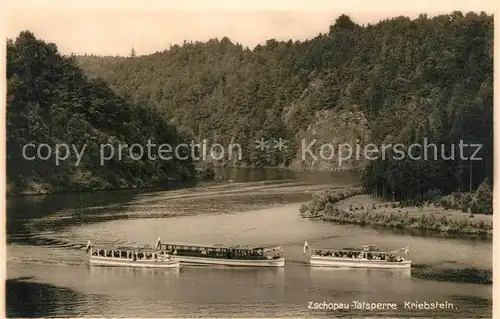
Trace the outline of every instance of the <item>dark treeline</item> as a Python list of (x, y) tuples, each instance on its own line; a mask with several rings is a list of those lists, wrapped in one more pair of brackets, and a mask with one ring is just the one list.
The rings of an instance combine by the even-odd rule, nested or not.
[[(143, 103), (134, 104), (113, 92), (104, 81), (97, 79), (89, 79), (77, 65), (73, 57), (65, 57), (58, 53), (56, 46), (36, 39), (32, 33), (24, 31), (14, 40), (8, 39), (7, 45), (7, 181), (10, 193), (32, 193), (66, 191), (76, 191), (149, 186), (162, 182), (187, 180), (193, 177), (195, 172), (192, 160), (178, 161), (149, 161), (145, 155), (141, 160), (131, 159), (129, 150), (124, 150), (122, 160), (111, 160), (100, 166), (100, 144), (137, 143), (145, 143), (149, 138), (174, 145), (183, 141), (175, 127), (167, 122), (156, 110)], [(30, 142), (37, 146), (44, 143), (52, 147), (52, 157), (47, 160), (40, 159), (28, 160), (23, 157), (22, 148)], [(54, 150), (57, 143), (70, 145), (71, 156), (55, 165)], [(80, 150), (87, 145), (80, 163), (76, 166), (77, 158), (72, 148), (72, 143)], [(36, 149), (30, 148), (25, 154), (30, 157), (36, 156)], [(47, 154), (46, 148), (41, 153), (44, 158)], [(63, 149), (60, 156), (64, 157)]]
[[(368, 191), (381, 196), (403, 200), (474, 189), (487, 178), (492, 181), (493, 143), (493, 15), (455, 12), (432, 18), (421, 14), (415, 21), (403, 16), (383, 21), (374, 25), (360, 26), (344, 15), (340, 16), (326, 33), (304, 42), (280, 42), (273, 39), (251, 50), (224, 38), (173, 46), (167, 50), (150, 55), (137, 57), (114, 57), (80, 56), (77, 61), (89, 75), (102, 77), (119, 94), (151, 105), (193, 138), (208, 138), (223, 144), (238, 142), (244, 147), (242, 165), (261, 166), (287, 166), (300, 150), (298, 140), (286, 152), (276, 153), (262, 152), (253, 146), (259, 138), (282, 137), (293, 141), (300, 132), (306, 131), (318, 112), (324, 110), (341, 110), (353, 106), (361, 107), (368, 119), (372, 143), (423, 143), (423, 138), (438, 145), (438, 160), (387, 160), (371, 161), (365, 169), (363, 183)], [(484, 160), (474, 162), (460, 159), (459, 141), (484, 145), (478, 155)], [(441, 160), (440, 144), (446, 145), (446, 156), (450, 155), (451, 145), (456, 143), (455, 160)], [(465, 155), (471, 155), (472, 149), (466, 149)]]
[[(43, 54), (57, 58), (36, 59), (21, 48), (23, 41), (9, 44), (9, 128), (9, 154), (18, 154), (19, 145), (42, 136), (54, 141), (99, 142), (113, 136), (126, 142), (144, 141), (155, 131), (166, 144), (173, 139), (200, 140), (205, 139), (225, 145), (238, 142), (243, 148), (242, 161), (222, 164), (257, 166), (287, 166), (301, 154), (298, 136), (310, 131), (320, 112), (329, 111), (331, 115), (352, 108), (361, 109), (368, 121), (370, 140), (362, 143), (423, 143), (423, 138), (438, 145), (438, 160), (389, 160), (370, 161), (364, 169), (363, 184), (368, 191), (380, 196), (401, 200), (426, 198), (432, 196), (475, 189), (486, 179), (492, 181), (493, 139), (493, 16), (484, 14), (454, 12), (432, 18), (422, 15), (413, 21), (405, 16), (382, 21), (374, 25), (360, 26), (344, 15), (340, 16), (326, 33), (303, 42), (269, 40), (251, 50), (224, 38), (173, 46), (167, 50), (146, 56), (115, 57), (79, 56), (75, 60), (92, 80), (86, 80), (71, 60), (49, 53), (56, 48), (47, 45)], [(54, 168), (53, 164), (33, 161), (24, 163), (8, 173), (11, 179), (29, 180), (30, 172), (56, 172), (53, 178), (66, 182), (65, 170), (78, 171), (66, 166)], [(56, 68), (57, 72), (48, 72), (49, 76), (13, 75), (28, 64), (24, 62), (15, 63), (17, 55), (35, 65)], [(482, 144), (481, 161), (461, 160), (458, 147), (460, 140), (467, 144)], [(284, 138), (289, 141), (286, 151), (262, 151), (255, 147), (255, 140)], [(134, 173), (124, 179), (149, 178), (148, 171), (160, 169), (160, 165), (140, 162), (121, 171), (128, 172), (130, 168)], [(50, 90), (40, 90), (46, 98), (40, 98), (26, 93), (14, 94), (18, 87), (45, 87), (43, 82), (50, 83)], [(110, 169), (102, 170), (89, 161), (88, 165), (101, 180), (114, 180), (119, 174)], [(446, 145), (446, 157), (455, 143), (455, 160), (441, 160), (440, 144)], [(119, 97), (112, 94), (98, 77), (102, 78)], [(68, 113), (45, 110), (58, 108), (72, 110)], [(76, 120), (88, 130), (77, 131)], [(173, 171), (187, 169), (189, 175), (190, 169), (180, 164)], [(60, 95), (52, 82), (62, 84)], [(123, 168), (123, 164), (116, 163), (115, 169)], [(64, 61), (55, 66), (51, 60)], [(465, 152), (469, 157), (473, 151), (469, 148)], [(65, 95), (65, 91), (82, 93)], [(11, 156), (9, 161), (19, 162)]]

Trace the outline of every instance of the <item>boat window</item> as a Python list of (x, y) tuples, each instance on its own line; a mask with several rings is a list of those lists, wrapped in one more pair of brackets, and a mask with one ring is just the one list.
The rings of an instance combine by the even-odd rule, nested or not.
[(123, 251), (120, 252), (120, 257), (123, 258), (127, 258), (127, 254), (128, 256), (127, 252)]
[(110, 250), (106, 250), (106, 257), (112, 257), (112, 251)]
[(92, 251), (92, 255), (95, 256), (99, 255), (98, 254), (98, 251), (94, 249)]
[(133, 252), (128, 252), (128, 258), (132, 259), (133, 257)]
[(105, 254), (104, 250), (99, 250), (99, 256), (100, 256), (104, 257), (105, 255)]
[(151, 259), (152, 258), (152, 254), (150, 253), (146, 253), (145, 255), (146, 259)]
[(114, 256), (115, 258), (119, 258), (120, 256), (120, 251), (114, 251)]

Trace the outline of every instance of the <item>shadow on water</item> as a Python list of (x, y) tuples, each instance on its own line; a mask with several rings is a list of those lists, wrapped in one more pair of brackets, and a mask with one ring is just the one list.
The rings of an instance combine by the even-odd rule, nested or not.
[(454, 268), (448, 267), (446, 268), (437, 266), (422, 264), (412, 265), (412, 275), (417, 278), (428, 280), (452, 282), (481, 284), (492, 285), (492, 271), (490, 270), (471, 268)]
[(70, 317), (79, 315), (75, 310), (79, 303), (86, 303), (85, 298), (72, 290), (51, 285), (25, 281), (33, 278), (25, 277), (24, 278), (6, 279), (6, 311), (7, 317), (23, 317), (34, 318), (54, 316), (55, 313), (62, 313)]
[(377, 230), (382, 233), (385, 232), (389, 232), (395, 234), (408, 236), (442, 238), (457, 239), (461, 239), (466, 238), (471, 240), (488, 241), (492, 241), (492, 236), (487, 234), (454, 234), (441, 232), (433, 230), (419, 229), (392, 228), (382, 227), (384, 226), (366, 225), (362, 226), (363, 227), (378, 229)]
[[(117, 190), (75, 193), (61, 193), (46, 195), (22, 196), (7, 196), (6, 220), (7, 224), (7, 234), (25, 234), (30, 232), (25, 226), (26, 222), (31, 219), (37, 219), (45, 217), (53, 213), (64, 210), (75, 210), (79, 209), (83, 211), (87, 208), (91, 207), (124, 204), (134, 200), (137, 196), (161, 190), (175, 190), (194, 187), (196, 183), (189, 183), (177, 184), (162, 188)], [(8, 243), (12, 242), (9, 237)]]
[[(38, 238), (33, 230), (31, 221), (38, 220), (44, 231), (56, 232), (68, 226), (121, 219), (142, 218), (144, 214), (133, 214), (133, 209), (128, 204), (150, 195), (155, 196), (158, 191), (190, 189), (201, 184), (196, 182), (172, 184), (162, 188), (134, 189), (80, 193), (63, 193), (35, 196), (8, 196), (7, 201), (7, 243), (17, 243), (31, 245), (56, 245), (61, 243), (45, 238)], [(299, 172), (281, 169), (262, 168), (264, 169), (228, 168), (216, 168), (217, 181), (202, 183), (208, 185), (219, 184), (224, 185), (230, 182), (255, 182), (280, 184), (285, 181), (295, 180), (307, 184), (314, 184), (325, 182), (334, 185), (343, 185), (355, 183), (356, 177), (351, 173)], [(243, 201), (246, 206), (252, 204), (252, 198), (234, 195), (215, 199), (209, 197), (204, 199), (203, 205), (210, 207), (215, 205), (214, 210), (220, 211), (227, 210)], [(309, 193), (301, 194), (301, 198), (295, 194), (259, 194), (259, 198), (254, 204), (262, 203), (267, 195), (269, 201), (286, 204), (301, 199), (305, 201), (311, 196)], [(186, 215), (194, 215), (199, 213), (198, 207), (193, 211), (185, 211), (185, 203), (173, 201), (170, 211), (179, 211)], [(171, 217), (171, 212), (163, 212), (149, 217)], [(144, 205), (137, 204), (138, 210), (144, 210)], [(159, 200), (157, 204), (161, 205), (163, 200)], [(149, 202), (150, 206), (157, 203)]]

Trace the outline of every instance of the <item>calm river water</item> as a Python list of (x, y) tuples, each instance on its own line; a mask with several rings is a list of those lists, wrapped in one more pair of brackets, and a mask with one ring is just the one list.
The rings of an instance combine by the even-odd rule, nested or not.
[[(411, 258), (416, 264), (429, 265), (447, 264), (459, 268), (492, 269), (492, 242), (485, 241), (401, 235), (394, 232), (301, 219), (298, 213), (300, 203), (308, 200), (315, 189), (327, 182), (332, 187), (353, 183), (353, 179), (345, 175), (318, 175), (319, 179), (276, 170), (265, 174), (224, 172), (224, 177), (237, 183), (222, 182), (166, 192), (120, 191), (79, 195), (60, 195), (8, 199), (7, 314), (12, 317), (68, 316), (89, 317), (258, 317), (281, 316), (291, 317), (354, 316), (400, 317), (404, 316), (452, 318), (491, 317), (492, 286), (428, 280), (416, 277), (413, 271), (359, 270), (310, 268), (302, 252), (303, 241), (307, 240), (311, 245), (329, 247), (354, 247), (367, 243), (395, 248), (411, 246)], [(166, 270), (89, 267), (83, 247), (88, 239), (101, 244), (153, 244), (159, 235), (164, 241), (231, 244), (282, 245), (287, 262), (283, 269), (266, 269), (210, 267), (183, 267), (177, 271)], [(350, 303), (354, 302), (395, 302), (399, 309), (374, 311), (309, 309), (309, 303)], [(453, 304), (453, 309), (435, 310), (404, 310), (405, 301), (416, 302), (447, 302)]]

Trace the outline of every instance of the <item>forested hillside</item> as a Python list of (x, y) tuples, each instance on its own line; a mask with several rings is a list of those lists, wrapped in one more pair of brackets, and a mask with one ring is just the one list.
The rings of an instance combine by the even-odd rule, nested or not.
[[(137, 160), (131, 158), (126, 150), (121, 161), (116, 159), (108, 161), (102, 166), (100, 162), (100, 145), (110, 143), (114, 145), (121, 143), (145, 143), (150, 138), (175, 145), (183, 141), (175, 127), (167, 122), (156, 110), (143, 103), (134, 104), (113, 92), (101, 79), (89, 79), (75, 63), (74, 57), (64, 57), (58, 53), (56, 46), (37, 39), (31, 32), (24, 31), (14, 40), (7, 40), (7, 181), (9, 193), (45, 193), (59, 191), (77, 191), (149, 186), (170, 181), (183, 181), (194, 177), (194, 169), (192, 160), (149, 161), (147, 157)], [(72, 154), (55, 165), (55, 144), (67, 144)], [(37, 156), (35, 147), (45, 143), (52, 148), (52, 156), (44, 160), (49, 155), (47, 146)], [(27, 150), (24, 157), (22, 151), (24, 145), (34, 144)], [(60, 148), (60, 158), (64, 158), (67, 150)], [(83, 155), (79, 161), (75, 149)], [(87, 149), (81, 152), (85, 144)]]
[[(230, 165), (315, 167), (301, 159), (300, 139), (306, 138), (339, 143), (403, 143), (407, 145), (428, 138), (428, 143), (445, 144), (448, 157), (452, 144), (467, 143), (484, 144), (479, 154), (484, 160), (473, 162), (460, 160), (458, 152), (454, 160), (390, 160), (368, 161), (361, 159), (344, 167), (350, 169), (364, 167), (364, 185), (370, 191), (386, 197), (406, 198), (423, 197), (428, 193), (447, 193), (475, 188), (487, 177), (491, 183), (493, 144), (493, 16), (484, 14), (455, 12), (431, 18), (421, 14), (415, 21), (403, 16), (383, 21), (374, 25), (360, 26), (344, 15), (339, 17), (327, 32), (304, 42), (281, 42), (271, 39), (251, 50), (224, 38), (173, 46), (167, 50), (146, 56), (116, 57), (78, 56), (78, 62), (88, 75), (102, 77), (115, 91), (136, 101), (148, 103), (194, 138), (209, 139), (224, 144), (236, 141), (244, 146), (243, 160)], [(280, 152), (255, 149), (255, 140), (281, 138), (288, 139), (287, 149)], [(329, 169), (344, 169), (331, 159)]]

